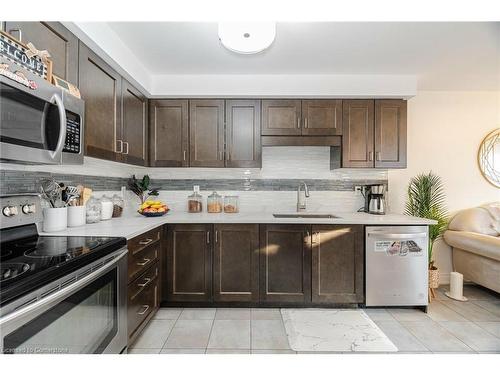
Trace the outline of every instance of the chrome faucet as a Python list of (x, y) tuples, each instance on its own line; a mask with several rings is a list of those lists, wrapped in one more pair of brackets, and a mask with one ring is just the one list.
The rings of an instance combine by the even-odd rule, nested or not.
[[(297, 194), (297, 212), (305, 211), (306, 209), (306, 200), (309, 196), (309, 192), (307, 184), (305, 182), (301, 182), (298, 187)], [(302, 197), (301, 190), (302, 186), (304, 186), (304, 197)]]

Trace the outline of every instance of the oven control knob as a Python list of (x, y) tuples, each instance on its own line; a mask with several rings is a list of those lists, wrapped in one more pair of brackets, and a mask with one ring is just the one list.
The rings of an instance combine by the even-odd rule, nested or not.
[(29, 214), (34, 213), (36, 212), (36, 208), (35, 204), (26, 204), (22, 206), (22, 212), (25, 214)]
[(18, 210), (16, 206), (4, 206), (2, 210), (3, 215), (7, 217), (11, 217), (16, 215), (18, 214)]

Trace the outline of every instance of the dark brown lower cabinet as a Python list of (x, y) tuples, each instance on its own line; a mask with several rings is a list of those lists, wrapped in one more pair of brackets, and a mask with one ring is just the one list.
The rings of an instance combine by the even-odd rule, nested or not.
[(259, 226), (256, 224), (218, 224), (214, 226), (214, 252), (213, 279), (214, 301), (219, 302), (258, 302), (259, 298)]
[(308, 303), (311, 299), (311, 271), (310, 226), (306, 225), (260, 225), (260, 273), (259, 277), (260, 283), (260, 302)]
[(312, 278), (312, 303), (363, 303), (363, 225), (312, 225)]
[(212, 301), (212, 259), (211, 252), (212, 230), (212, 225), (206, 224), (176, 224), (168, 227), (167, 234), (167, 260), (166, 279), (167, 283), (164, 295), (164, 300), (171, 302), (182, 302), (186, 301), (201, 302), (208, 302)]

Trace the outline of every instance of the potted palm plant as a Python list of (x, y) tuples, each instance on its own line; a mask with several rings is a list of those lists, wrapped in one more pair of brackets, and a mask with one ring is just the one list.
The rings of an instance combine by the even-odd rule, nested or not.
[(434, 244), (441, 236), (447, 227), (448, 219), (448, 214), (445, 205), (445, 195), (443, 186), (440, 177), (432, 173), (432, 171), (427, 174), (419, 174), (411, 179), (408, 187), (405, 214), (429, 219), (437, 221), (437, 224), (429, 226), (429, 244), (428, 249), (429, 271), (429, 288), (436, 289), (439, 285), (439, 269), (434, 265), (433, 252)]

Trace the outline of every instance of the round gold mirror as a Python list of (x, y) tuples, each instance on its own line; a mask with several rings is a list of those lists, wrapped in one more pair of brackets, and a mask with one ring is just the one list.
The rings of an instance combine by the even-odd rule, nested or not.
[(487, 135), (483, 140), (479, 148), (478, 159), (480, 169), (485, 179), (495, 187), (500, 188), (500, 127)]

